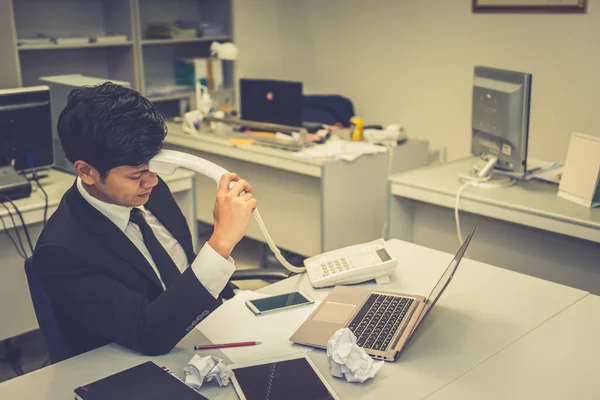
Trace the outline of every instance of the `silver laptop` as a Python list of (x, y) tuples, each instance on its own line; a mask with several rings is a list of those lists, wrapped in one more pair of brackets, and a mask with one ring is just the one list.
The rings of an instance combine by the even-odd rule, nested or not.
[(474, 228), (462, 245), (428, 297), (395, 293), (350, 286), (337, 286), (332, 291), (290, 338), (292, 342), (321, 348), (325, 348), (330, 337), (339, 329), (345, 327), (350, 328), (357, 338), (357, 344), (365, 349), (374, 358), (392, 362), (404, 348), (418, 327), (434, 306), (450, 282), (475, 232)]

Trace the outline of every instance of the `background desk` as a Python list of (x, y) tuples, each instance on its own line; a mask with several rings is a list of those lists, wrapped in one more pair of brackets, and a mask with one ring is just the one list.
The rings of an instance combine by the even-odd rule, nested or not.
[[(386, 363), (375, 379), (363, 385), (349, 384), (330, 375), (325, 352), (320, 350), (309, 352), (311, 357), (342, 399), (368, 398), (381, 399), (397, 398), (401, 392), (401, 399), (422, 399), (438, 390), (585, 296), (585, 292), (465, 259), (454, 280), (434, 311), (428, 317), (414, 341), (400, 359), (393, 363)], [(182, 375), (182, 369), (194, 354), (193, 345), (207, 342), (198, 330), (194, 330), (168, 355), (157, 357), (145, 357), (116, 345), (110, 345), (0, 384), (0, 398), (17, 398), (25, 400), (49, 400), (70, 398), (74, 388), (143, 362), (149, 359)], [(388, 251), (402, 261), (385, 290), (427, 295), (451, 259), (451, 255), (397, 240), (389, 241)], [(273, 295), (301, 288), (316, 299), (322, 299), (329, 293), (327, 289), (313, 290), (303, 274), (267, 287), (262, 290)], [(233, 387), (218, 388), (214, 383), (205, 385), (201, 392), (210, 399), (237, 399)], [(224, 357), (219, 351), (202, 353)], [(272, 356), (264, 353), (265, 358)]]
[[(19, 256), (0, 223), (0, 340), (19, 335), (37, 329), (38, 325), (32, 305), (24, 269), (24, 260)], [(172, 191), (188, 222), (194, 242), (195, 247), (197, 243), (196, 224), (194, 220), (195, 210), (194, 174), (186, 171), (178, 171), (175, 175), (163, 177)], [(34, 246), (41, 232), (45, 202), (43, 194), (33, 182), (34, 191), (30, 197), (13, 201), (21, 212), (31, 236), (32, 242)], [(48, 218), (56, 209), (63, 195), (74, 184), (74, 176), (55, 170), (50, 170), (48, 178), (43, 178), (41, 182), (48, 195)], [(3, 218), (10, 232), (14, 238), (13, 226), (7, 212), (4, 208), (0, 208), (0, 214)], [(27, 249), (28, 254), (31, 255), (26, 243), (23, 229), (19, 228), (21, 236)], [(5, 203), (14, 216), (14, 211), (10, 203)], [(15, 215), (17, 226), (21, 227), (21, 223)]]
[[(460, 218), (464, 234), (473, 226), (477, 226), (476, 239), (468, 250), (472, 258), (498, 266), (600, 294), (600, 209), (589, 209), (557, 197), (557, 185), (532, 181), (506, 188), (488, 189), (468, 187), (462, 192), (460, 204)], [(461, 185), (457, 174), (467, 172), (475, 161), (471, 158), (438, 166), (434, 166), (390, 176), (389, 228), (388, 237), (398, 238), (445, 251), (453, 251), (457, 243), (454, 213), (456, 193)]]
[[(373, 240), (381, 237), (386, 214), (387, 182), (389, 156), (385, 154), (363, 156), (352, 162), (303, 160), (296, 157), (289, 151), (257, 145), (233, 147), (226, 138), (211, 134), (186, 135), (177, 124), (169, 124), (169, 133), (165, 141), (165, 147), (194, 154), (211, 161), (230, 171), (236, 172), (244, 179), (251, 183), (262, 215), (272, 237), (279, 247), (306, 256), (310, 256), (349, 245)], [(412, 140), (394, 150), (392, 171), (402, 171), (426, 165), (428, 158), (428, 142)], [(196, 185), (197, 217), (199, 221), (209, 224), (213, 222), (212, 210), (216, 188), (215, 183), (209, 178), (198, 175)], [(256, 224), (251, 223), (246, 236), (259, 241), (265, 242)]]
[(600, 330), (600, 297), (589, 295), (580, 301), (461, 377), (433, 395), (431, 400), (506, 399), (598, 399), (600, 391), (600, 381), (597, 375), (600, 352), (600, 342), (597, 335)]

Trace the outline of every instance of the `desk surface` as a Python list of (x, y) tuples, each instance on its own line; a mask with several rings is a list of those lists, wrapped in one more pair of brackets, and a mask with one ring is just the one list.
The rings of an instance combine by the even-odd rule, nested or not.
[[(398, 393), (398, 388), (402, 388), (402, 399), (421, 399), (429, 395), (521, 337), (583, 297), (587, 293), (575, 289), (470, 260), (463, 260), (452, 282), (404, 354), (395, 363), (386, 363), (374, 380), (365, 385), (349, 385), (339, 380), (331, 380), (333, 387), (342, 398), (395, 398)], [(390, 284), (381, 287), (386, 290), (427, 296), (452, 258), (449, 254), (398, 240), (390, 240), (388, 247), (394, 257), (402, 260)], [(264, 288), (272, 294), (299, 289), (317, 299), (323, 299), (329, 291), (312, 289), (306, 277), (296, 277)], [(312, 358), (323, 372), (327, 372), (327, 360), (324, 352), (313, 352)]]
[(600, 391), (600, 381), (597, 377), (598, 361), (600, 357), (600, 342), (597, 335), (600, 330), (600, 296), (589, 295), (505, 349), (431, 396), (431, 400), (450, 399), (559, 399), (588, 399), (597, 398)]
[[(290, 151), (258, 144), (238, 146), (233, 146), (225, 136), (208, 133), (200, 133), (193, 135), (184, 133), (179, 124), (167, 122), (168, 132), (165, 142), (169, 148), (178, 147), (200, 151), (266, 166), (282, 170), (315, 177), (322, 177), (322, 166), (332, 163), (345, 163), (346, 161), (338, 159), (307, 159), (295, 157), (294, 151)], [(410, 149), (410, 156), (400, 152), (401, 159), (395, 159), (391, 169), (397, 171), (419, 167), (427, 163), (428, 149), (428, 142), (424, 140), (410, 139), (406, 143), (398, 147), (402, 149)]]
[[(73, 184), (75, 179), (74, 175), (52, 169), (47, 171), (49, 176), (40, 180), (41, 184), (48, 194), (48, 208), (52, 209), (58, 206), (64, 194)], [(43, 193), (36, 184), (32, 182), (32, 192), (30, 197), (14, 200), (15, 204), (23, 214), (30, 213), (33, 211), (43, 210), (45, 206), (45, 199)], [(179, 169), (175, 174), (168, 176), (161, 176), (168, 184), (176, 181), (193, 177), (195, 173), (185, 170)], [(41, 217), (38, 219), (30, 214), (26, 219), (26, 223), (33, 223), (42, 221)], [(8, 212), (2, 207), (0, 210), (0, 217), (8, 217)], [(7, 228), (13, 227), (10, 218), (4, 218)], [(14, 213), (12, 206), (9, 203), (5, 203), (6, 206)], [(0, 232), (4, 229), (0, 224)], [(18, 226), (21, 225), (15, 217)], [(48, 217), (50, 216), (51, 212), (49, 212)]]
[[(400, 359), (393, 363), (386, 363), (375, 379), (363, 385), (350, 384), (329, 375), (325, 352), (318, 350), (309, 353), (311, 357), (342, 398), (393, 398), (401, 387), (403, 399), (421, 399), (433, 393), (548, 320), (585, 296), (585, 292), (469, 260), (463, 260), (454, 280), (410, 346)], [(115, 345), (110, 345), (4, 383), (0, 385), (0, 398), (39, 399), (65, 399), (72, 395), (72, 390), (81, 385), (151, 359), (180, 373), (184, 365), (193, 356), (192, 345), (202, 343), (201, 333), (194, 329), (168, 356), (146, 357)], [(391, 253), (402, 262), (385, 289), (406, 293), (427, 295), (451, 259), (452, 255), (393, 239), (388, 246)], [(329, 293), (327, 289), (313, 290), (305, 275), (300, 275), (267, 287), (263, 291), (272, 294), (301, 289), (318, 299), (324, 298)], [(209, 383), (203, 391), (204, 395), (212, 399), (236, 399), (232, 387), (218, 388)]]
[[(522, 217), (527, 215), (539, 217), (549, 220), (545, 225), (551, 226), (553, 221), (579, 226), (591, 230), (582, 236), (575, 233), (572, 235), (600, 243), (600, 208), (590, 209), (568, 201), (557, 196), (558, 186), (543, 182), (533, 180), (528, 182), (520, 182), (510, 187), (494, 189), (485, 189), (473, 187), (467, 187), (461, 194), (461, 210), (478, 214), (490, 212), (491, 208), (485, 206), (492, 206), (496, 212), (488, 216), (495, 218), (511, 220), (511, 216), (503, 217), (503, 211), (513, 211), (521, 214), (521, 219), (516, 217), (518, 223), (527, 224)], [(462, 184), (458, 179), (458, 174), (468, 172), (477, 159), (468, 158), (445, 164), (433, 166), (394, 175), (390, 177), (392, 194), (446, 207), (454, 207), (455, 195)], [(561, 228), (554, 229), (550, 227), (549, 230), (565, 234), (573, 233)], [(536, 226), (534, 222), (531, 226), (544, 229), (544, 226)]]

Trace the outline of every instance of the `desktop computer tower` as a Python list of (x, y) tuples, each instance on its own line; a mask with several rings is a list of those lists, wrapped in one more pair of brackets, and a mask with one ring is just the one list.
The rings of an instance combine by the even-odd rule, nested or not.
[(57, 125), (60, 114), (66, 106), (69, 93), (74, 89), (86, 86), (96, 86), (109, 81), (116, 84), (127, 87), (131, 86), (129, 82), (84, 76), (80, 74), (74, 74), (70, 75), (62, 75), (42, 77), (39, 80), (50, 88), (50, 95), (52, 122), (53, 145), (54, 155), (54, 168), (71, 173), (75, 173), (72, 163), (66, 157), (63, 150), (57, 130)]

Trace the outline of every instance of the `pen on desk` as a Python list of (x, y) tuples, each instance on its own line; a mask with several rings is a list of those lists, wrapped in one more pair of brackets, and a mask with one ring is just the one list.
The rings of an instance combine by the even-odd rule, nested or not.
[(225, 348), (236, 347), (251, 346), (255, 345), (259, 345), (263, 342), (257, 341), (250, 341), (246, 342), (236, 342), (232, 343), (216, 344), (202, 345), (198, 345), (194, 346), (194, 350), (215, 349)]

